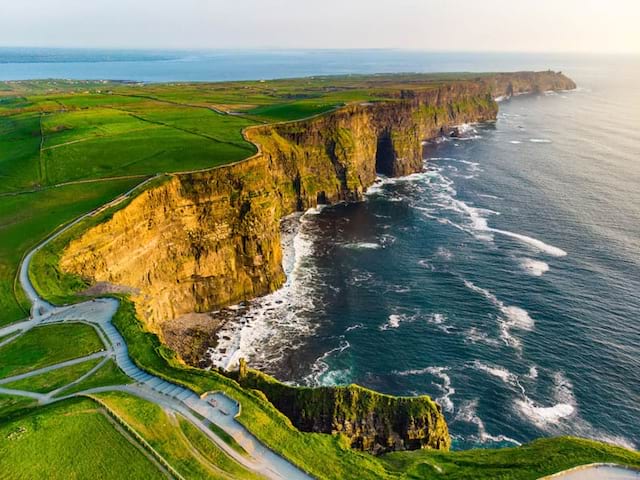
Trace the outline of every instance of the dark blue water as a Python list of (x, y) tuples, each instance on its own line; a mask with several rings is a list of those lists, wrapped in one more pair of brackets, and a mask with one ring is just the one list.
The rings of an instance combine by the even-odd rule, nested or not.
[(314, 385), (356, 383), (398, 395), (430, 394), (442, 404), (457, 448), (515, 444), (545, 435), (574, 434), (637, 447), (640, 443), (640, 131), (640, 70), (637, 64), (622, 62), (613, 72), (594, 64), (572, 74), (580, 86), (579, 91), (517, 98), (501, 104), (498, 122), (470, 127), (465, 138), (425, 145), (425, 172), (400, 179), (383, 179), (370, 191), (366, 202), (306, 214), (295, 242), (297, 256), (285, 289), (259, 302), (244, 316), (248, 323), (233, 332), (236, 352), (284, 380)]
[(398, 51), (262, 51), (148, 52), (0, 49), (0, 79), (42, 78), (113, 79), (148, 81), (181, 81), (275, 78), (307, 75), (413, 71), (485, 71), (551, 68), (567, 72), (581, 86), (577, 92), (518, 98), (502, 104), (498, 121), (469, 129), (466, 139), (425, 145), (425, 172), (404, 179), (380, 181), (363, 203), (305, 214), (295, 237), (296, 219), (286, 224), (295, 231), (285, 237), (297, 255), (287, 259), (288, 283), (284, 289), (256, 303), (244, 316), (245, 323), (230, 330), (229, 350), (285, 380), (310, 384), (358, 383), (397, 395), (430, 394), (442, 404), (457, 447), (507, 445), (547, 435), (576, 434), (638, 447), (640, 443), (640, 136), (640, 58), (503, 54), (446, 54)]

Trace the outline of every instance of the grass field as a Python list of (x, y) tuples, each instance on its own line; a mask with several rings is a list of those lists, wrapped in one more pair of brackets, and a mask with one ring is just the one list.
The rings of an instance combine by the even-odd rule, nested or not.
[(180, 418), (168, 415), (162, 408), (155, 404), (123, 392), (111, 392), (94, 395), (111, 409), (136, 431), (175, 469), (186, 478), (191, 479), (202, 478), (223, 479), (229, 477), (240, 480), (262, 478), (249, 472), (225, 455), (201, 432), (195, 427)]
[(110, 359), (92, 375), (67, 389), (62, 390), (57, 396), (66, 396), (78, 392), (98, 387), (120, 385), (124, 385), (132, 383), (132, 379), (123, 373), (113, 360)]
[(19, 418), (0, 423), (0, 477), (17, 480), (42, 478), (63, 480), (88, 478), (121, 480), (127, 478), (162, 479), (166, 478), (142, 453), (121, 435), (93, 401), (83, 399), (64, 402), (39, 409)]
[(15, 340), (0, 348), (0, 378), (11, 376), (39, 369), (44, 367), (91, 354), (102, 350), (104, 346), (93, 327), (83, 324), (66, 323), (41, 326), (30, 330)]
[(21, 411), (26, 408), (32, 407), (36, 405), (37, 401), (33, 399), (25, 397), (0, 394), (0, 422), (4, 419), (9, 417), (17, 412)]
[(108, 182), (100, 182), (88, 184), (71, 185), (12, 196), (0, 197), (0, 272), (0, 326), (26, 317), (30, 306), (20, 287), (15, 285), (16, 274), (23, 255), (58, 227), (84, 213), (101, 206), (141, 181), (128, 179)]
[(72, 382), (88, 372), (98, 364), (102, 359), (98, 358), (66, 367), (61, 368), (13, 382), (2, 384), (3, 388), (22, 390), (39, 393), (48, 393)]

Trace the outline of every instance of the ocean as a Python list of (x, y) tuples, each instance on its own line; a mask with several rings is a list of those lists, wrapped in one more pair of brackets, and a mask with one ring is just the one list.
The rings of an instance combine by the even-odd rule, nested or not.
[(0, 79), (41, 78), (83, 78), (146, 81), (190, 81), (277, 78), (307, 75), (415, 71), (488, 71), (550, 68), (563, 71), (578, 83), (577, 91), (514, 98), (501, 103), (497, 122), (466, 126), (464, 138), (433, 141), (424, 146), (424, 171), (401, 179), (380, 178), (361, 203), (316, 209), (287, 219), (285, 229), (287, 284), (279, 291), (236, 311), (242, 319), (219, 334), (226, 354), (211, 353), (219, 365), (241, 356), (285, 382), (309, 385), (359, 384), (395, 395), (429, 394), (441, 404), (457, 448), (510, 446), (543, 436), (569, 434), (594, 438), (636, 448), (640, 447), (640, 136), (640, 58), (525, 54), (457, 54), (396, 51), (284, 51), (154, 52), (68, 51), (0, 49)]

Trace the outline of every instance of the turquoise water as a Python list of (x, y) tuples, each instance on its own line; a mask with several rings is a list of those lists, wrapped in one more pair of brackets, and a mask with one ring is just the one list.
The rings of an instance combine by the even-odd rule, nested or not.
[(380, 179), (362, 203), (332, 207), (306, 214), (294, 242), (297, 258), (290, 261), (289, 283), (284, 290), (254, 303), (242, 317), (246, 323), (226, 330), (226, 354), (247, 355), (252, 363), (286, 381), (310, 385), (359, 384), (397, 395), (431, 394), (442, 405), (458, 448), (515, 445), (541, 436), (567, 434), (596, 438), (636, 448), (640, 445), (640, 136), (640, 74), (636, 64), (620, 63), (615, 74), (597, 65), (568, 73), (578, 81), (578, 91), (516, 98), (501, 104), (497, 122), (468, 127), (465, 139), (450, 139), (425, 145), (425, 171), (402, 179)]
[(381, 179), (363, 203), (311, 212), (298, 220), (287, 222), (293, 234), (284, 236), (297, 256), (286, 259), (289, 278), (286, 287), (238, 314), (243, 320), (222, 333), (231, 349), (213, 356), (222, 362), (232, 354), (248, 356), (252, 363), (287, 381), (312, 385), (356, 382), (389, 393), (405, 395), (428, 393), (441, 402), (457, 447), (511, 445), (545, 435), (574, 434), (640, 447), (640, 89), (640, 60), (636, 57), (584, 57), (501, 54), (446, 54), (394, 51), (277, 51), (143, 52), (0, 49), (0, 79), (39, 78), (102, 78), (145, 81), (252, 79), (324, 74), (406, 71), (479, 71), (553, 68), (563, 70), (579, 83), (576, 92), (517, 98), (501, 104), (498, 122), (470, 127), (465, 139), (426, 144), (424, 172), (402, 179)]

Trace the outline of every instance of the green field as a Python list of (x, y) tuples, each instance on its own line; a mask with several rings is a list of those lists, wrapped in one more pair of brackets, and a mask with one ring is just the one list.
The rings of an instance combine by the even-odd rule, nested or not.
[(64, 396), (98, 387), (120, 385), (125, 385), (133, 382), (128, 376), (123, 373), (113, 360), (110, 359), (92, 375), (78, 383), (70, 387), (59, 392), (58, 396)]
[(17, 390), (22, 390), (39, 393), (48, 393), (64, 386), (74, 381), (87, 373), (99, 363), (103, 360), (99, 358), (61, 368), (13, 382), (2, 384), (2, 387)]
[(103, 350), (104, 346), (94, 328), (88, 325), (79, 323), (67, 323), (42, 326), (31, 329), (15, 340), (0, 348), (0, 379), (20, 374), (91, 354)]
[(7, 418), (17, 412), (22, 410), (33, 406), (37, 404), (36, 400), (30, 398), (18, 396), (12, 396), (8, 395), (0, 394), (0, 422), (5, 418)]
[(249, 472), (224, 454), (198, 429), (178, 416), (170, 416), (158, 405), (122, 392), (111, 392), (94, 395), (121, 418), (139, 434), (175, 469), (187, 479), (205, 478), (220, 479), (228, 478), (225, 473), (231, 475), (235, 479), (259, 479), (260, 477)]
[(124, 478), (166, 479), (153, 463), (149, 460), (118, 431), (94, 402), (85, 399), (68, 401), (43, 408), (16, 419), (0, 423), (0, 477), (11, 479), (32, 479), (41, 478), (67, 480), (72, 478), (81, 479), (91, 478), (120, 480)]

